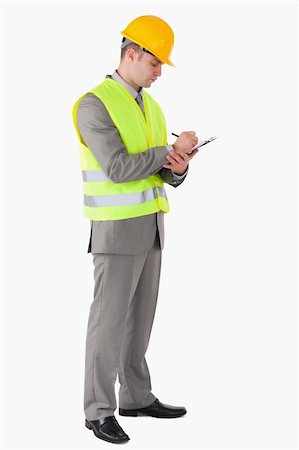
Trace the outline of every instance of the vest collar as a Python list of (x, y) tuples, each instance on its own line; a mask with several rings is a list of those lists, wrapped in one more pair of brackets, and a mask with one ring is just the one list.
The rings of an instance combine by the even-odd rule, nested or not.
[(112, 75), (107, 75), (106, 78), (111, 78), (118, 82), (124, 87), (125, 87), (135, 100), (138, 94), (139, 93), (143, 99), (142, 95), (143, 93), (143, 88), (140, 88), (139, 92), (137, 91), (131, 86), (118, 74), (117, 70), (115, 70)]

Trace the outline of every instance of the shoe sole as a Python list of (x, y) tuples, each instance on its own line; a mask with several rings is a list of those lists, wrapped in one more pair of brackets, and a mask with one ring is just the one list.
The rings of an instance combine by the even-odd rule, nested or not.
[(177, 418), (182, 416), (186, 414), (186, 412), (175, 415), (170, 416), (164, 415), (166, 416), (158, 415), (154, 415), (146, 413), (143, 413), (139, 410), (129, 410), (119, 409), (119, 415), (129, 417), (147, 416), (159, 418)]
[(103, 435), (101, 435), (95, 431), (91, 424), (86, 420), (85, 423), (85, 427), (89, 429), (90, 430), (92, 430), (95, 436), (100, 439), (107, 441), (107, 442), (119, 444), (128, 442), (129, 440), (130, 439), (126, 438), (116, 441), (109, 438)]

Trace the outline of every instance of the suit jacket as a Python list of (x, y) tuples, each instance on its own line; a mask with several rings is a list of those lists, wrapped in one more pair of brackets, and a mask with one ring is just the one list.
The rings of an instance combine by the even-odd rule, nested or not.
[[(186, 178), (173, 176), (171, 170), (163, 168), (163, 165), (168, 163), (166, 156), (171, 148), (167, 146), (154, 147), (136, 155), (128, 153), (112, 120), (106, 108), (100, 99), (92, 93), (87, 93), (79, 103), (77, 113), (77, 122), (79, 131), (85, 143), (90, 149), (102, 168), (105, 174), (115, 182), (123, 182), (146, 178), (151, 174), (159, 173), (164, 182), (176, 187)], [(91, 231), (87, 252), (96, 253), (131, 254), (135, 255), (143, 253), (150, 249), (154, 241), (157, 231), (159, 235), (161, 250), (164, 246), (164, 213), (160, 211), (157, 213), (129, 219), (104, 221), (90, 221)]]

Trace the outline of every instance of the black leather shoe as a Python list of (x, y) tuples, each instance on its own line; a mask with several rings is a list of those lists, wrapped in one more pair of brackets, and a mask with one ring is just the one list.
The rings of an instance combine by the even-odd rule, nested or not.
[(91, 421), (85, 420), (85, 425), (88, 429), (93, 430), (95, 436), (103, 440), (113, 443), (122, 443), (126, 442), (130, 439), (129, 437), (120, 426), (117, 421), (114, 415), (110, 416), (97, 420)]
[(127, 409), (119, 408), (119, 414), (123, 416), (130, 416), (135, 417), (144, 415), (149, 416), (160, 418), (174, 418), (182, 416), (188, 411), (183, 407), (176, 407), (164, 404), (160, 402), (157, 398), (153, 403), (146, 407), (137, 409)]

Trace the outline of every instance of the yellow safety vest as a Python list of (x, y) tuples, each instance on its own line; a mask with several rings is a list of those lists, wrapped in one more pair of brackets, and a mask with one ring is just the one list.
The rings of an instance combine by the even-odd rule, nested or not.
[[(84, 200), (83, 212), (85, 217), (94, 220), (119, 220), (151, 214), (161, 210), (166, 213), (170, 210), (162, 179), (159, 174), (152, 175), (145, 179), (123, 182), (114, 182), (104, 174), (102, 168), (90, 150), (85, 144), (79, 132), (77, 124), (77, 112), (78, 104), (85, 94), (78, 99), (73, 108), (73, 120), (79, 140), (80, 156), (80, 162), (83, 180)], [(148, 148), (167, 145), (167, 136), (164, 115), (159, 105), (148, 93), (143, 90), (143, 97), (145, 117), (136, 101), (128, 91), (119, 82), (107, 77), (102, 83), (89, 91), (98, 97), (106, 107), (112, 119), (129, 154), (135, 154), (146, 151)]]

